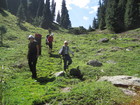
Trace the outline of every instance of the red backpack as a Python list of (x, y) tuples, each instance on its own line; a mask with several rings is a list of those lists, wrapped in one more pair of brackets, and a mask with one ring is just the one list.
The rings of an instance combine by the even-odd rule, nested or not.
[(49, 36), (48, 39), (49, 42), (53, 42), (53, 36)]

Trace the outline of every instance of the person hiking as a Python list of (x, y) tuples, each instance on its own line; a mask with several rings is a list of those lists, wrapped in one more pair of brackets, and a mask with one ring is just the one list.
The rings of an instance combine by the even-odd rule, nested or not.
[(74, 54), (70, 49), (68, 45), (68, 42), (66, 41), (64, 41), (64, 45), (62, 47), (59, 52), (60, 55), (62, 55), (64, 63), (64, 70), (65, 72), (67, 68), (68, 70), (68, 66), (72, 64), (72, 60), (69, 54), (70, 52), (74, 57)]
[(37, 57), (38, 59), (39, 53), (39, 47), (37, 41), (36, 41), (34, 36), (33, 35), (29, 35), (28, 39), (29, 39), (28, 49), (28, 53), (27, 57), (28, 59), (28, 63), (30, 70), (32, 73), (32, 77), (33, 79), (37, 78), (36, 69)]
[(48, 38), (51, 34), (51, 30), (50, 29), (48, 30), (49, 34), (46, 35), (46, 44), (48, 47), (48, 42), (49, 44)]
[(48, 53), (51, 54), (52, 53), (53, 43), (53, 38), (54, 40), (53, 36), (54, 34), (53, 33), (49, 36), (48, 37), (48, 43), (49, 49)]

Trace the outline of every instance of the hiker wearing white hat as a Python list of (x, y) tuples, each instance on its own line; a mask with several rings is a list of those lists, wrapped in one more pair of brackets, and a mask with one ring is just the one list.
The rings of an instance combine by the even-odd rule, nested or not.
[(37, 41), (35, 41), (35, 37), (33, 35), (29, 35), (28, 38), (30, 42), (29, 41), (28, 48), (28, 54), (27, 59), (28, 57), (28, 62), (30, 70), (32, 73), (32, 78), (35, 78), (33, 79), (37, 78), (36, 69), (37, 57), (38, 59), (39, 53), (39, 47)]
[(66, 41), (64, 41), (64, 45), (62, 47), (59, 52), (60, 55), (62, 55), (64, 63), (64, 70), (65, 72), (67, 68), (68, 70), (68, 66), (72, 64), (72, 60), (69, 54), (70, 52), (74, 57), (74, 54), (70, 49), (68, 45), (68, 42)]

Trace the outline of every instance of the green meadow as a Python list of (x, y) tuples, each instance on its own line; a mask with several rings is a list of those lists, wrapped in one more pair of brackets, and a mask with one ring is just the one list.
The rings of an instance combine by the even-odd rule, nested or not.
[[(20, 28), (17, 24), (17, 18), (6, 11), (0, 15), (0, 25), (4, 25), (8, 31), (4, 36), (3, 46), (0, 47), (0, 76), (1, 80), (0, 85), (0, 99), (2, 105), (50, 105), (128, 105), (133, 97), (128, 96), (122, 93), (120, 89), (107, 82), (97, 82), (98, 79), (103, 76), (126, 75), (140, 77), (140, 41), (135, 39), (140, 39), (140, 28), (126, 32), (118, 34), (109, 34), (108, 32), (94, 31), (87, 34), (77, 35), (69, 34), (68, 31), (61, 28), (58, 30), (53, 31), (54, 35), (53, 51), (52, 56), (49, 56), (47, 47), (45, 43), (45, 38), (49, 31), (41, 28), (35, 27), (28, 23), (23, 22)], [(37, 80), (31, 78), (31, 73), (29, 69), (27, 60), (28, 42), (28, 35), (33, 34), (38, 33), (42, 35), (42, 55), (38, 58), (37, 67), (37, 73), (38, 77)], [(58, 53), (63, 44), (64, 40), (67, 40), (72, 51), (74, 52), (74, 56), (72, 58), (73, 62), (68, 69), (79, 67), (83, 75), (83, 79), (81, 80), (73, 77), (69, 75), (69, 69), (65, 76), (59, 77), (55, 77), (54, 73), (58, 72), (63, 71), (63, 62)], [(94, 67), (86, 64), (90, 60), (97, 60), (104, 64), (100, 67)], [(108, 38), (110, 42), (104, 43), (97, 42), (103, 38)]]

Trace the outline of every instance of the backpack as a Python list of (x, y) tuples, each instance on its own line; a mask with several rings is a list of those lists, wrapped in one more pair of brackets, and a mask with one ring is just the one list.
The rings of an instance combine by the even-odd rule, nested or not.
[(48, 42), (53, 42), (53, 36), (49, 36), (48, 38)]

